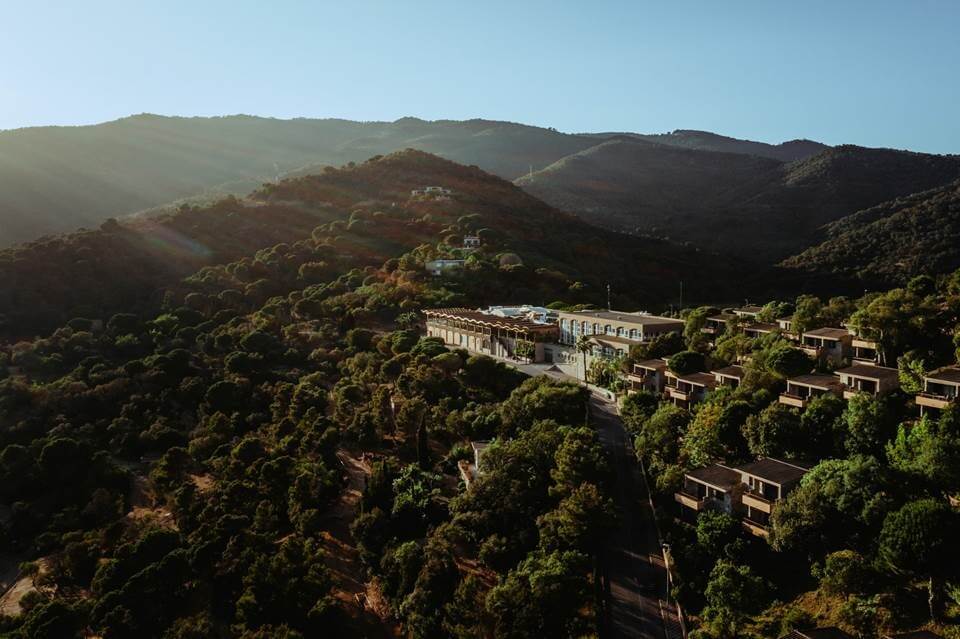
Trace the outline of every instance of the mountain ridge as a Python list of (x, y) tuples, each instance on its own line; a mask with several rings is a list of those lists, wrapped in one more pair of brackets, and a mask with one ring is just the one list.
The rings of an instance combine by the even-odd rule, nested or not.
[(144, 113), (94, 125), (33, 127), (0, 131), (0, 247), (27, 241), (49, 234), (96, 226), (107, 218), (150, 210), (183, 200), (205, 202), (228, 194), (243, 195), (260, 183), (275, 180), (308, 166), (341, 165), (413, 147), (468, 165), (473, 164), (510, 180), (596, 144), (600, 138), (518, 123), (483, 119), (430, 121), (409, 117), (387, 122), (361, 122), (338, 118), (267, 118), (244, 114), (211, 117), (193, 116), (168, 116)]
[[(297, 241), (310, 237), (317, 228), (338, 225), (332, 232), (364, 264), (382, 261), (449, 235), (457, 227), (468, 223), (502, 251), (520, 254), (529, 282), (560, 282), (575, 295), (596, 304), (603, 301), (607, 283), (623, 303), (663, 307), (674, 302), (676, 281), (686, 279), (685, 300), (737, 294), (758, 275), (726, 258), (660, 240), (615, 233), (552, 207), (498, 176), (416, 150), (407, 150), (341, 168), (327, 168), (321, 173), (268, 184), (244, 199), (228, 197), (205, 207), (184, 206), (178, 212), (153, 218), (105, 222), (100, 228), (31, 242), (0, 252), (0, 303), (0, 336), (21, 337), (48, 331), (76, 317), (106, 318), (122, 309), (156, 313), (167, 290), (191, 273), (203, 273), (205, 268), (240, 261), (252, 273), (271, 250), (296, 253)], [(414, 199), (409, 191), (425, 184), (443, 184), (456, 193), (449, 200)], [(708, 284), (695, 277), (708, 263), (717, 279)], [(550, 303), (531, 291), (526, 302)], [(644, 258), (654, 262), (646, 269), (631, 268)], [(355, 235), (350, 232), (356, 219), (363, 220)], [(504, 291), (489, 291), (491, 304)], [(521, 301), (522, 289), (511, 291)], [(331, 260), (341, 252), (334, 245)], [(737, 281), (737, 291), (725, 283)]]
[(768, 263), (780, 261), (822, 240), (822, 226), (862, 209), (938, 186), (960, 177), (960, 155), (936, 155), (844, 145), (828, 148), (813, 156), (789, 162), (749, 155), (667, 147), (646, 141), (617, 138), (614, 143), (602, 144), (574, 154), (535, 173), (517, 179), (517, 183), (552, 205), (575, 212), (595, 223), (620, 230), (686, 240), (706, 248)]

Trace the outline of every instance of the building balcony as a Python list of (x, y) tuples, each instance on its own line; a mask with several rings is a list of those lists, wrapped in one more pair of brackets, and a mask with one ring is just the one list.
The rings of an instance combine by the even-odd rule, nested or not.
[(759, 523), (744, 517), (742, 521), (743, 528), (748, 532), (756, 536), (765, 538), (769, 537), (769, 531), (767, 527)]
[(674, 494), (675, 501), (685, 507), (698, 512), (704, 509), (705, 502), (705, 498), (699, 498), (694, 495), (680, 491)]
[(690, 401), (693, 397), (693, 391), (685, 391), (677, 387), (671, 386), (666, 389), (670, 397), (677, 400), (682, 401)]
[(805, 397), (794, 393), (784, 392), (779, 397), (779, 402), (782, 404), (802, 409), (805, 409), (809, 401), (809, 397)]
[(822, 352), (822, 347), (805, 344), (798, 346), (803, 352), (812, 358), (816, 359), (819, 358)]
[(876, 341), (855, 337), (852, 339), (851, 346), (854, 348), (867, 349), (877, 351), (878, 345)]
[(743, 505), (768, 514), (771, 514), (773, 502), (767, 498), (754, 492), (745, 492), (742, 496), (742, 501)]
[(939, 409), (945, 409), (956, 399), (947, 397), (947, 396), (923, 392), (916, 395), (915, 400), (916, 404), (923, 407)]

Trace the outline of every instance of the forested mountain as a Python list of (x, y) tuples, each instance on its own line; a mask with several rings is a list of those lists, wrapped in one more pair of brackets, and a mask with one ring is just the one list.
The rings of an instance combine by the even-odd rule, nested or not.
[[(515, 269), (514, 301), (544, 303), (571, 287), (576, 298), (601, 304), (606, 298), (606, 286), (610, 284), (615, 301), (657, 307), (679, 302), (679, 281), (685, 281), (685, 299), (740, 299), (741, 290), (759, 282), (763, 274), (745, 270), (730, 260), (658, 240), (630, 236), (594, 227), (572, 215), (557, 211), (501, 178), (418, 151), (406, 151), (353, 166), (271, 184), (244, 200), (229, 197), (209, 206), (183, 208), (176, 213), (155, 218), (106, 223), (99, 229), (29, 243), (0, 252), (0, 316), (4, 320), (0, 335), (38, 335), (75, 317), (105, 318), (121, 310), (151, 311), (162, 303), (162, 291), (198, 268), (243, 259), (254, 274), (263, 262), (297, 254), (296, 241), (308, 238), (315, 227), (328, 222), (344, 225), (344, 234), (330, 250), (336, 253), (341, 241), (363, 263), (377, 263), (443, 237), (443, 230), (463, 216), (500, 252), (517, 253), (525, 266)], [(453, 189), (456, 196), (446, 199), (411, 198), (411, 190), (427, 184), (441, 184)], [(503, 291), (491, 288), (479, 297), (492, 301)]]
[(860, 279), (867, 286), (879, 286), (904, 283), (917, 274), (935, 274), (952, 271), (960, 267), (960, 180), (945, 186), (887, 202), (842, 218), (826, 227), (827, 240), (784, 261), (786, 267), (823, 275), (828, 274)]
[[(660, 356), (678, 377), (741, 363), (742, 383), (717, 389), (686, 408), (646, 390), (623, 396), (622, 421), (635, 446), (601, 437), (586, 388), (545, 375), (527, 379), (513, 366), (423, 336), (423, 309), (528, 302), (569, 309), (606, 304), (606, 284), (613, 285), (613, 306), (633, 308), (671, 302), (682, 278), (686, 304), (752, 295), (760, 272), (703, 251), (597, 228), (540, 201), (503, 178), (413, 149), (265, 186), (244, 200), (232, 198), (150, 220), (108, 221), (99, 229), (26, 245), (0, 253), (5, 328), (0, 345), (0, 636), (22, 639), (142, 637), (146, 639), (360, 637), (586, 637), (603, 635), (611, 612), (604, 586), (614, 531), (637, 535), (637, 521), (614, 505), (648, 501), (625, 485), (635, 450), (649, 476), (657, 528), (670, 549), (673, 597), (683, 604), (689, 627), (706, 639), (778, 637), (799, 628), (831, 624), (871, 637), (915, 628), (956, 629), (959, 515), (948, 499), (960, 493), (960, 414), (956, 407), (917, 420), (913, 395), (930, 369), (956, 361), (960, 339), (960, 275), (914, 278), (901, 290), (822, 300), (801, 289), (761, 308), (763, 322), (791, 313), (796, 330), (849, 324), (873, 336), (889, 362), (898, 361), (902, 389), (884, 396), (824, 394), (798, 410), (777, 401), (791, 377), (813, 371), (832, 376), (833, 362), (815, 361), (779, 330), (752, 338), (738, 320), (711, 338), (701, 330), (716, 307), (686, 308), (684, 332), (662, 335), (590, 370), (590, 381), (622, 394), (633, 363)], [(767, 539), (745, 534), (738, 516), (705, 508), (692, 526), (674, 517), (685, 474), (718, 463), (740, 465), (766, 457), (804, 461), (807, 477), (771, 509)], [(461, 463), (475, 459), (470, 444), (491, 441), (468, 488), (461, 483)], [(463, 259), (462, 268), (435, 277), (425, 267), (437, 258)], [(663, 586), (640, 571), (632, 576), (655, 604)], [(410, 193), (428, 183), (451, 189), (436, 196)], [(465, 251), (462, 239), (477, 234), (482, 246)]]
[(940, 156), (885, 149), (872, 149), (847, 145), (831, 148), (805, 159), (787, 163), (757, 157), (688, 149), (668, 148), (622, 136), (565, 158), (538, 172), (516, 180), (525, 189), (557, 207), (575, 212), (590, 221), (613, 228), (679, 239), (715, 250), (762, 261), (777, 260), (802, 250), (818, 240), (819, 227), (864, 208), (941, 185), (960, 177), (960, 156)]
[[(512, 179), (604, 141), (608, 134), (571, 135), (544, 128), (490, 120), (433, 121), (405, 118), (392, 122), (359, 122), (335, 119), (302, 119), (284, 120), (246, 116), (203, 118), (167, 117), (145, 114), (93, 126), (32, 128), (0, 132), (0, 247), (37, 238), (44, 234), (97, 226), (109, 217), (162, 207), (181, 199), (204, 204), (228, 194), (241, 195), (279, 177), (315, 172), (325, 165), (338, 165), (408, 148), (420, 149)], [(794, 142), (776, 146), (731, 139), (702, 132), (679, 131), (651, 137), (664, 144), (793, 158), (819, 150), (818, 144)]]
[(700, 224), (711, 226), (710, 212), (730, 201), (739, 199), (746, 185), (748, 191), (753, 192), (769, 183), (782, 166), (779, 161), (758, 156), (706, 151), (663, 145), (626, 136), (620, 136), (566, 157), (531, 175), (518, 178), (515, 182), (529, 192), (565, 210), (572, 211), (597, 224), (626, 231), (638, 230), (700, 244), (711, 233), (695, 228)]
[(106, 218), (162, 205), (181, 198), (196, 197), (211, 199), (227, 194), (242, 194), (305, 165), (339, 165), (406, 148), (418, 148), (485, 169), (511, 179), (592, 144), (591, 140), (536, 127), (484, 120), (427, 122), (409, 117), (393, 122), (356, 122), (344, 120), (276, 119), (241, 116), (214, 118), (187, 118), (140, 115), (94, 126), (34, 128), (0, 132), (0, 247), (33, 239), (45, 233), (69, 231), (82, 226), (97, 226)]

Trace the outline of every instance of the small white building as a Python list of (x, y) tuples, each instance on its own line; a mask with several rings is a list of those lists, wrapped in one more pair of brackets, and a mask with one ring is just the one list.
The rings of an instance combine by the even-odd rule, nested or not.
[(481, 240), (479, 236), (473, 235), (468, 235), (463, 238), (463, 248), (472, 250), (481, 247)]
[(452, 190), (441, 186), (425, 186), (411, 191), (411, 197), (434, 196), (448, 196), (452, 194)]

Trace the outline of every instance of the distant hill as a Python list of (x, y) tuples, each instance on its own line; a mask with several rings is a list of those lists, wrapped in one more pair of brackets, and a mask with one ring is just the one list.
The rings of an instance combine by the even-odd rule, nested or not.
[(887, 202), (842, 218), (826, 227), (827, 240), (784, 261), (784, 266), (813, 274), (834, 275), (857, 279), (872, 287), (902, 284), (917, 274), (934, 274), (952, 271), (960, 267), (960, 179), (942, 187)]
[[(433, 121), (405, 118), (392, 122), (359, 122), (337, 119), (303, 119), (283, 120), (239, 115), (209, 118), (166, 117), (146, 114), (92, 126), (32, 128), (0, 132), (0, 247), (37, 238), (41, 235), (97, 226), (107, 218), (142, 211), (169, 211), (182, 201), (197, 204), (210, 203), (227, 194), (244, 195), (264, 183), (285, 177), (316, 172), (326, 165), (337, 166), (408, 148), (420, 149), (463, 164), (472, 165), (511, 180), (611, 138), (610, 134), (571, 135), (544, 128), (491, 120)], [(794, 143), (776, 146), (737, 140), (702, 132), (678, 132), (653, 137), (662, 143), (781, 157)], [(802, 153), (800, 146), (789, 153)]]
[(69, 231), (82, 226), (96, 226), (106, 218), (162, 205), (181, 198), (215, 199), (226, 194), (242, 194), (306, 165), (339, 165), (410, 147), (425, 150), (453, 160), (476, 165), (510, 179), (593, 144), (589, 139), (540, 128), (485, 120), (428, 122), (408, 117), (391, 123), (300, 119), (286, 120), (241, 116), (214, 118), (181, 118), (141, 115), (94, 126), (34, 128), (0, 132), (0, 246), (34, 239), (45, 233)]
[(941, 185), (960, 177), (960, 156), (941, 156), (886, 149), (872, 149), (847, 145), (828, 149), (805, 159), (787, 163), (771, 158), (665, 146), (623, 135), (577, 153), (516, 181), (525, 189), (557, 207), (570, 210), (595, 223), (621, 230), (685, 240), (707, 248), (765, 262), (776, 261), (798, 252), (819, 241), (822, 226), (864, 208)]
[[(738, 299), (752, 286), (761, 286), (765, 273), (698, 249), (618, 233), (594, 226), (546, 204), (497, 176), (411, 149), (352, 166), (270, 184), (243, 200), (229, 197), (209, 206), (189, 207), (158, 218), (105, 223), (102, 228), (31, 242), (0, 252), (0, 340), (42, 334), (77, 316), (103, 320), (118, 312), (155, 312), (163, 302), (164, 292), (186, 276), (206, 267), (242, 260), (242, 270), (255, 277), (259, 263), (271, 262), (297, 250), (297, 240), (309, 237), (319, 227), (333, 222), (330, 269), (377, 264), (424, 244), (436, 245), (452, 229), (466, 220), (500, 251), (517, 253), (530, 276), (531, 290), (512, 289), (506, 301), (549, 303), (535, 287), (550, 283), (562, 285), (565, 297), (602, 305), (609, 284), (615, 303), (630, 307), (661, 308), (678, 302), (680, 280), (684, 281), (684, 298), (687, 302)], [(428, 184), (443, 185), (454, 190), (453, 198), (439, 201), (410, 198), (411, 189)], [(489, 290), (489, 302), (505, 302), (503, 289)]]
[(562, 209), (572, 211), (597, 224), (624, 231), (647, 231), (679, 240), (700, 241), (703, 237), (693, 229), (698, 223), (709, 222), (710, 211), (738, 198), (745, 185), (756, 184), (754, 192), (769, 183), (780, 170), (781, 162), (761, 156), (702, 151), (658, 144), (628, 136), (620, 136), (566, 157), (536, 173), (516, 179), (516, 183), (529, 192)]
[(599, 135), (613, 137), (623, 136), (664, 145), (690, 149), (754, 155), (785, 161), (793, 161), (807, 158), (829, 148), (827, 145), (806, 139), (793, 140), (774, 145), (765, 143), (728, 137), (705, 131), (679, 129), (670, 133), (660, 134), (616, 133)]

